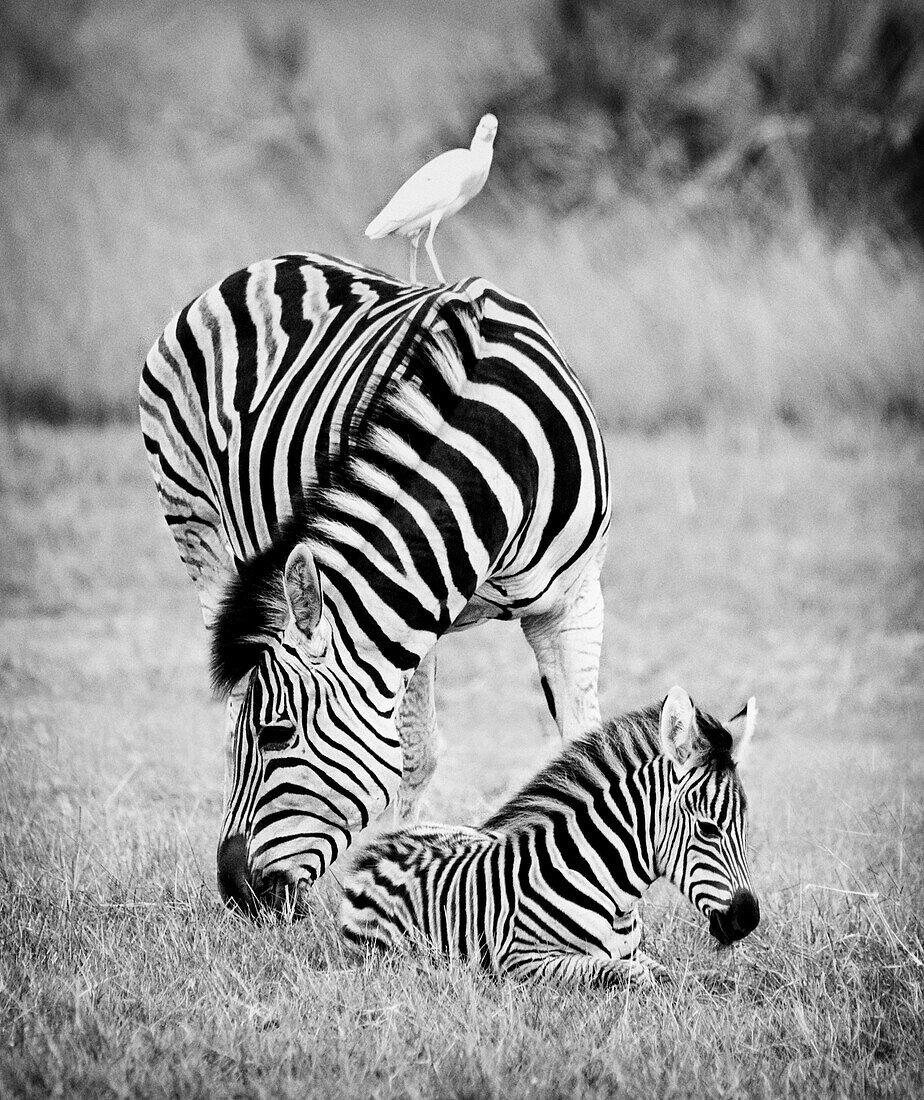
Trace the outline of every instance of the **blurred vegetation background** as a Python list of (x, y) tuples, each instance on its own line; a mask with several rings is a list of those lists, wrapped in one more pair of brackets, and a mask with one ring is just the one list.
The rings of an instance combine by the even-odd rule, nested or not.
[(135, 417), (137, 377), (144, 354), (172, 313), (220, 277), (255, 259), (296, 248), (329, 251), (406, 275), (404, 241), (366, 242), (361, 230), (401, 182), (430, 155), (468, 142), (479, 115), (490, 108), (500, 120), (493, 171), (483, 195), (440, 230), (440, 258), (449, 277), (483, 274), (534, 304), (555, 332), (609, 425), (648, 429), (674, 422), (780, 419), (817, 424), (843, 415), (924, 425), (924, 0), (246, 0), (0, 0), (0, 402), (8, 418), (95, 422)]

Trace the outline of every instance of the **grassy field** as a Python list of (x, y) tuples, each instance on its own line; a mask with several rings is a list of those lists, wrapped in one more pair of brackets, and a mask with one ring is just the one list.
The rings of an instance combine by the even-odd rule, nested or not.
[[(410, 1097), (907, 1097), (924, 1093), (924, 436), (924, 265), (920, 241), (897, 229), (885, 178), (919, 202), (924, 111), (924, 7), (919, 0), (739, 0), (711, 2), (551, 0), (314, 0), (8, 0), (0, 5), (0, 743), (0, 1096)], [(648, 949), (671, 970), (664, 986), (603, 994), (496, 983), (466, 970), (403, 960), (364, 966), (344, 953), (336, 932), (337, 881), (328, 878), (307, 921), (254, 927), (222, 910), (214, 885), (214, 850), (222, 807), (222, 708), (210, 695), (198, 605), (158, 512), (134, 418), (140, 359), (174, 310), (238, 266), (285, 250), (318, 248), (404, 274), (403, 241), (367, 242), (360, 231), (402, 180), (437, 151), (468, 140), (479, 113), (499, 111), (496, 164), (483, 195), (439, 231), (437, 249), (448, 278), (483, 274), (539, 309), (581, 375), (608, 430), (617, 511), (605, 577), (608, 610), (601, 691), (608, 714), (652, 701), (678, 682), (719, 716), (758, 696), (759, 733), (745, 778), (752, 808), (753, 871), (764, 914), (759, 931), (732, 951), (717, 954), (694, 911), (664, 888), (647, 901)], [(424, 811), (438, 821), (477, 821), (557, 749), (529, 650), (516, 626), (497, 624), (441, 642), (440, 702), (446, 750)]]
[[(836, 424), (810, 437), (788, 428), (610, 435), (617, 515), (605, 575), (607, 619), (602, 690), (607, 713), (651, 701), (678, 681), (711, 710), (730, 713), (753, 691), (760, 705), (758, 736), (745, 778), (752, 804), (752, 867), (764, 914), (759, 930), (735, 950), (717, 954), (692, 909), (659, 887), (646, 905), (647, 948), (671, 970), (664, 986), (602, 994), (498, 983), (468, 971), (406, 961), (359, 965), (340, 946), (335, 929), (336, 882), (328, 880), (306, 922), (255, 927), (222, 910), (214, 887), (214, 847), (221, 810), (221, 708), (207, 693), (205, 642), (194, 597), (158, 513), (136, 429), (7, 428), (0, 437), (0, 1088), (4, 1096), (493, 1097), (912, 1096), (924, 1089), (924, 773), (919, 722), (924, 696), (924, 447), (919, 436)], [(446, 750), (425, 809), (434, 819), (472, 821), (500, 800), (556, 748), (528, 649), (515, 627), (499, 624), (442, 642), (440, 701)]]

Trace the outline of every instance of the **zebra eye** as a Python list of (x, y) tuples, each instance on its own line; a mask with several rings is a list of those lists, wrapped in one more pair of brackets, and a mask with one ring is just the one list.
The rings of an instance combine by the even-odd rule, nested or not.
[(718, 839), (721, 835), (721, 829), (714, 823), (707, 820), (699, 819), (696, 824), (696, 829), (699, 835), (706, 839)]
[(291, 725), (277, 724), (263, 726), (259, 728), (257, 737), (260, 748), (264, 750), (279, 750), (285, 748), (294, 740), (295, 730)]

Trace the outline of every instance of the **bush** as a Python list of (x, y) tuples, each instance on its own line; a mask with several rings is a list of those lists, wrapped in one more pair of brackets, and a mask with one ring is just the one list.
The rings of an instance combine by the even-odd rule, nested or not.
[(498, 5), (495, 0), (409, 0), (397, 6), (307, 5), (297, 0), (179, 4), (171, 0), (0, 0), (0, 415), (58, 422), (135, 418), (141, 359), (171, 314), (220, 277), (258, 258), (298, 248), (319, 249), (406, 274), (406, 243), (366, 241), (361, 231), (399, 183), (431, 155), (468, 140), (481, 108), (501, 115), (494, 169), (482, 196), (440, 230), (438, 251), (450, 277), (481, 274), (531, 302), (545, 316), (609, 424), (652, 428), (671, 421), (766, 415), (820, 422), (833, 412), (924, 421), (920, 349), (924, 342), (924, 278), (919, 253), (878, 230), (921, 215), (921, 58), (916, 9), (876, 0), (860, 3), (728, 0), (534, 0), (550, 18), (531, 47), (524, 5)]
[(553, 18), (536, 36), (545, 65), (531, 82), (500, 98), (506, 136), (498, 151), (500, 172), (511, 185), (558, 210), (607, 204), (614, 196), (613, 181), (643, 193), (682, 190), (683, 197), (702, 204), (734, 198), (753, 216), (806, 204), (837, 226), (871, 220), (894, 232), (909, 228), (924, 239), (924, 8), (901, 0), (749, 0), (557, 0)]
[(86, 0), (6, 0), (0, 7), (0, 116), (5, 115), (8, 123), (25, 123), (47, 113), (52, 104), (61, 105), (75, 86), (77, 67), (74, 46), (75, 37), (85, 12)]

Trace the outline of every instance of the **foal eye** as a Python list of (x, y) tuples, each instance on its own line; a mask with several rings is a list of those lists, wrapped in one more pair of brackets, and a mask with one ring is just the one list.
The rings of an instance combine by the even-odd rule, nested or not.
[(699, 835), (707, 839), (718, 839), (721, 835), (721, 829), (711, 821), (699, 819), (696, 824), (696, 829)]
[(259, 728), (257, 737), (260, 748), (264, 750), (279, 750), (285, 748), (293, 741), (295, 734), (294, 727), (282, 724), (266, 725)]

